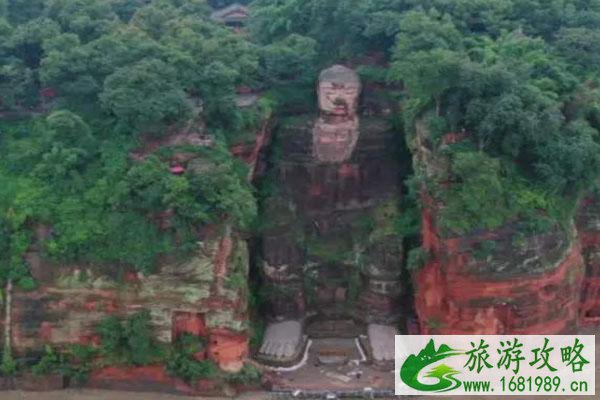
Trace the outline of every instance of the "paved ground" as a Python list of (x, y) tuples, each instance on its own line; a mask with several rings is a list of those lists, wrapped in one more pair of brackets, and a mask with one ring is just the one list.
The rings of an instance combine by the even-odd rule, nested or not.
[[(361, 363), (362, 357), (361, 350), (358, 349), (355, 339), (312, 339), (308, 360), (304, 366), (296, 371), (279, 373), (273, 382), (273, 389), (279, 391), (300, 390), (307, 391), (332, 390), (361, 391), (366, 387), (370, 387), (375, 390), (380, 389), (394, 389), (394, 377), (392, 369), (381, 371)], [(332, 352), (345, 354), (346, 358), (341, 365), (323, 365), (319, 363), (318, 358), (319, 354), (326, 354)]]

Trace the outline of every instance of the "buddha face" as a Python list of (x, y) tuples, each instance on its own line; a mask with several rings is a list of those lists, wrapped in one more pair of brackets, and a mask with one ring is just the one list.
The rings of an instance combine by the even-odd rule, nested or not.
[(318, 160), (324, 162), (342, 162), (349, 159), (356, 144), (359, 133), (359, 122), (356, 116), (359, 96), (361, 89), (360, 81), (356, 72), (342, 65), (335, 65), (323, 71), (319, 77), (318, 95), (321, 114), (313, 127), (313, 152)]
[(356, 113), (360, 88), (358, 84), (350, 82), (348, 83), (336, 83), (329, 81), (323, 81), (319, 83), (318, 95), (319, 99), (319, 108), (323, 113), (336, 116), (354, 116)]

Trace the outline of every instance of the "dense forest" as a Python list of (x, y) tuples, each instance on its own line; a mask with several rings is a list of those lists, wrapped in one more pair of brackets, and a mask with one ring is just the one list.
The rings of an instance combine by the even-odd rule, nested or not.
[[(200, 226), (226, 220), (239, 230), (249, 232), (257, 227), (257, 194), (246, 179), (247, 167), (230, 155), (227, 145), (253, 128), (260, 117), (312, 107), (318, 69), (337, 62), (357, 67), (364, 81), (394, 87), (398, 106), (392, 118), (409, 143), (417, 120), (426, 121), (432, 144), (449, 132), (467, 132), (473, 140), (450, 149), (454, 187), (436, 194), (445, 202), (441, 222), (447, 235), (460, 234), (480, 228), (496, 228), (518, 217), (529, 231), (542, 231), (570, 220), (580, 193), (593, 189), (600, 175), (600, 0), (256, 0), (250, 4), (251, 16), (244, 33), (238, 33), (210, 19), (211, 7), (225, 7), (231, 1), (179, 0), (0, 0), (0, 276), (27, 290), (36, 288), (24, 258), (37, 223), (52, 226), (52, 236), (44, 242), (44, 254), (60, 263), (85, 262), (107, 266), (130, 265), (141, 271), (152, 271), (159, 254), (190, 252)], [(217, 144), (199, 154), (210, 168), (175, 176), (158, 153), (136, 163), (129, 155), (149, 137), (154, 138), (194, 125), (214, 136)], [(243, 110), (236, 106), (235, 94), (238, 87), (249, 87), (264, 95), (255, 107)], [(159, 230), (151, 217), (167, 209), (174, 210), (173, 229)], [(413, 220), (404, 216), (397, 229), (414, 232)], [(417, 169), (411, 187), (414, 192), (425, 177)], [(430, 191), (442, 182), (430, 182)]]
[[(392, 107), (385, 121), (399, 140), (398, 156), (410, 175), (403, 183), (399, 213), (384, 214), (380, 238), (392, 232), (404, 241), (401, 267), (406, 291), (411, 292), (409, 270), (419, 270), (429, 256), (420, 242), (424, 198), (436, 202), (436, 235), (447, 238), (473, 236), (510, 226), (512, 245), (558, 230), (572, 238), (574, 216), (581, 198), (600, 189), (600, 0), (0, 0), (0, 293), (34, 293), (41, 284), (34, 279), (27, 255), (33, 247), (52, 266), (91, 266), (117, 279), (133, 271), (146, 278), (159, 270), (163, 259), (189, 260), (196, 256), (205, 230), (232, 231), (239, 236), (218, 242), (216, 253), (234, 260), (230, 276), (189, 283), (185, 273), (163, 285), (160, 277), (144, 286), (158, 289), (149, 296), (162, 300), (160, 291), (173, 291), (196, 306), (200, 297), (226, 293), (211, 304), (216, 327), (236, 324), (254, 348), (262, 341), (264, 315), (257, 315), (262, 293), (247, 281), (249, 259), (246, 238), (251, 244), (272, 221), (264, 201), (278, 187), (268, 174), (249, 183), (249, 166), (233, 153), (235, 145), (245, 141), (253, 143), (263, 124), (317, 113), (315, 88), (320, 70), (339, 63), (358, 71), (367, 97), (379, 92)], [(143, 365), (163, 360), (151, 334), (149, 310), (120, 320), (110, 313), (98, 326), (101, 354), (110, 362)], [(191, 380), (216, 374), (214, 362), (194, 360), (201, 339), (185, 337), (169, 350), (168, 373)], [(214, 11), (238, 3), (249, 6), (250, 16), (241, 27), (232, 28), (210, 17)], [(43, 374), (67, 363), (60, 352), (49, 347), (37, 367)], [(3, 324), (6, 343), (0, 375), (16, 372), (10, 349), (10, 323)], [(416, 161), (424, 148), (446, 164), (433, 174)], [(195, 146), (168, 141), (178, 134), (191, 134), (210, 145)], [(82, 319), (80, 315), (55, 317), (52, 310), (38, 319), (51, 322)], [(171, 162), (177, 153), (192, 159), (185, 170)], [(239, 95), (251, 93), (256, 101), (249, 106), (239, 106)], [(243, 369), (239, 378), (257, 381), (256, 371)], [(21, 300), (21, 304), (45, 304), (47, 297)], [(482, 259), (492, 253), (481, 234), (481, 245)], [(356, 296), (361, 277), (356, 272), (352, 286)], [(239, 307), (243, 316), (234, 321), (232, 308)], [(70, 370), (66, 375), (88, 374), (87, 370)], [(202, 255), (196, 263), (219, 261)], [(10, 300), (3, 317), (10, 322)], [(70, 354), (80, 361), (92, 356)], [(268, 156), (277, 158), (277, 144)], [(63, 297), (77, 297), (66, 290)]]

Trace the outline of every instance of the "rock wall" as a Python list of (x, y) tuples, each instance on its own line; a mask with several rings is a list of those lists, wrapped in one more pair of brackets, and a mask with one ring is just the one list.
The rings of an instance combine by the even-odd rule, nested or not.
[(585, 277), (583, 285), (581, 311), (581, 320), (583, 324), (600, 324), (600, 196), (591, 194), (582, 200), (577, 218), (577, 224), (582, 247), (582, 251), (585, 262)]
[[(210, 233), (199, 245), (195, 255), (186, 261), (164, 261), (156, 274), (146, 276), (130, 272), (122, 279), (104, 274), (102, 270), (91, 268), (74, 268), (40, 265), (32, 270), (41, 287), (31, 292), (16, 292), (13, 297), (13, 347), (19, 353), (42, 348), (45, 343), (60, 346), (77, 343), (84, 344), (96, 344), (99, 340), (95, 328), (99, 321), (109, 315), (123, 316), (144, 309), (150, 310), (156, 336), (161, 341), (168, 343), (185, 331), (206, 338), (209, 357), (223, 369), (231, 371), (239, 370), (248, 354), (248, 339), (247, 288), (239, 286), (231, 277), (240, 275), (244, 283), (248, 273), (248, 252), (246, 243), (226, 229)], [(44, 270), (43, 276), (35, 273)]]
[[(421, 334), (556, 334), (569, 332), (578, 328), (581, 291), (584, 275), (584, 260), (575, 229), (569, 232), (557, 227), (542, 235), (523, 234), (520, 230), (518, 221), (514, 221), (494, 230), (478, 230), (463, 236), (442, 236), (439, 227), (439, 212), (445, 206), (430, 193), (426, 185), (422, 190), (422, 249), (427, 258), (425, 265), (414, 273), (415, 309)], [(423, 122), (417, 125), (417, 133), (413, 145), (415, 165), (425, 182), (443, 180), (438, 190), (445, 190), (453, 183), (443, 182), (449, 174), (449, 163), (441, 148), (446, 145), (466, 140), (466, 135), (447, 134), (436, 146), (429, 140)]]
[(238, 143), (231, 146), (230, 150), (233, 155), (247, 164), (249, 168), (249, 178), (252, 182), (265, 173), (267, 158), (267, 151), (270, 146), (272, 138), (274, 121), (272, 118), (263, 122), (257, 135), (251, 141)]
[[(249, 252), (246, 240), (226, 225), (199, 228), (200, 241), (192, 257), (182, 260), (166, 257), (159, 261), (156, 273), (145, 276), (122, 265), (106, 266), (74, 266), (54, 265), (43, 259), (41, 241), (50, 234), (50, 228), (40, 226), (35, 234), (40, 240), (32, 246), (26, 256), (31, 273), (40, 286), (31, 292), (14, 291), (12, 317), (12, 343), (17, 356), (42, 349), (47, 344), (60, 347), (72, 344), (99, 344), (96, 325), (108, 315), (124, 316), (143, 310), (149, 310), (156, 338), (167, 344), (185, 332), (202, 337), (206, 340), (208, 358), (216, 362), (222, 370), (238, 372), (249, 355), (248, 277), (249, 271)], [(130, 154), (132, 160), (141, 161), (162, 148), (182, 148), (175, 151), (166, 162), (170, 164), (172, 173), (179, 174), (196, 165), (197, 153), (185, 151), (186, 146), (211, 147), (216, 144), (201, 120), (194, 120), (181, 130), (172, 128), (161, 137), (143, 137), (141, 146)], [(249, 180), (253, 180), (264, 171), (266, 149), (270, 144), (273, 120), (266, 119), (259, 124), (258, 132), (248, 132), (244, 143), (232, 147), (231, 153), (249, 166)], [(155, 216), (155, 222), (160, 229), (170, 229), (172, 209)]]
[[(494, 261), (475, 259), (476, 245), (482, 239), (458, 238), (439, 239), (428, 250), (431, 257), (424, 267), (415, 274), (415, 307), (419, 320), (421, 333), (428, 334), (555, 334), (572, 332), (578, 325), (580, 294), (584, 272), (580, 246), (576, 241), (562, 252), (556, 261), (546, 266), (546, 272), (509, 274), (503, 276), (484, 272)], [(502, 242), (510, 240), (510, 236), (503, 237), (497, 232), (486, 232), (481, 235)], [(526, 267), (528, 258), (515, 258), (511, 263), (510, 268)], [(530, 237), (524, 247), (532, 247), (548, 239), (541, 237)], [(424, 236), (437, 237), (436, 231), (428, 231)], [(424, 222), (425, 229), (432, 229)], [(426, 211), (424, 219), (428, 219)]]

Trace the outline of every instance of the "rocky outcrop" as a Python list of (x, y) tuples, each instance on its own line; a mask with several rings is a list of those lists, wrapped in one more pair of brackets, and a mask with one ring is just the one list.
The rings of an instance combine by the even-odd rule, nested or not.
[[(170, 376), (162, 365), (152, 365), (140, 367), (112, 366), (92, 371), (85, 386), (87, 388), (139, 392), (152, 392), (188, 396), (216, 397), (220, 398), (234, 396), (237, 388), (217, 379), (201, 379), (190, 382), (186, 382), (179, 378)], [(243, 389), (257, 390), (253, 386)]]
[(466, 134), (445, 135), (436, 145), (429, 138), (422, 120), (417, 126), (413, 147), (416, 168), (423, 178), (422, 197), (422, 252), (427, 256), (423, 267), (414, 273), (415, 307), (421, 333), (426, 334), (555, 334), (573, 331), (578, 327), (581, 285), (584, 277), (583, 258), (575, 230), (556, 227), (542, 234), (528, 234), (522, 230), (518, 221), (511, 221), (496, 229), (480, 229), (460, 236), (446, 232), (442, 233), (440, 227), (440, 213), (445, 205), (432, 194), (427, 182), (441, 182), (437, 190), (448, 190), (454, 183), (449, 181), (450, 165), (443, 150), (444, 146), (469, 140)]
[[(54, 265), (44, 259), (42, 242), (52, 235), (52, 227), (40, 226), (36, 231), (37, 240), (26, 255), (31, 273), (40, 286), (33, 292), (15, 292), (13, 303), (13, 344), (17, 355), (41, 349), (47, 344), (59, 347), (74, 344), (98, 344), (100, 339), (96, 333), (96, 324), (109, 315), (124, 316), (143, 310), (150, 311), (155, 337), (161, 341), (169, 344), (185, 333), (204, 338), (206, 343), (206, 355), (224, 371), (238, 372), (249, 355), (248, 286), (249, 253), (246, 240), (224, 223), (218, 226), (205, 226), (198, 229), (199, 244), (191, 256), (181, 260), (173, 257), (163, 257), (155, 273), (146, 275), (135, 272), (122, 265), (108, 266), (75, 266)], [(211, 164), (198, 155), (198, 149), (215, 147), (215, 141), (201, 120), (194, 120), (184, 127), (172, 127), (160, 137), (149, 135), (142, 137), (140, 147), (129, 154), (132, 160), (140, 162), (164, 149), (161, 160), (170, 165), (173, 175), (191, 171), (206, 174)], [(272, 119), (264, 118), (256, 132), (249, 132), (244, 143), (232, 147), (231, 153), (249, 166), (249, 180), (254, 180), (264, 169), (267, 148), (271, 141)], [(170, 209), (151, 217), (161, 230), (171, 230), (174, 211)], [(163, 374), (155, 380), (170, 385), (173, 380)], [(107, 379), (114, 382), (113, 375), (109, 370)], [(97, 380), (102, 381), (104, 375), (100, 374)]]
[(269, 118), (261, 123), (257, 134), (250, 140), (235, 144), (231, 146), (230, 150), (233, 156), (244, 162), (249, 168), (249, 180), (252, 182), (265, 173), (267, 160), (267, 151), (271, 143), (274, 123), (273, 119)]
[(49, 266), (43, 270), (55, 272), (46, 277), (38, 277), (40, 287), (32, 292), (16, 292), (13, 299), (13, 345), (16, 351), (22, 353), (32, 349), (40, 349), (46, 344), (61, 346), (77, 343), (86, 344), (98, 343), (95, 327), (101, 319), (109, 315), (123, 316), (143, 309), (150, 311), (156, 337), (163, 342), (170, 342), (185, 332), (203, 337), (207, 340), (209, 357), (225, 370), (234, 371), (239, 370), (248, 354), (247, 288), (239, 286), (233, 279), (238, 274), (245, 283), (248, 272), (248, 253), (246, 242), (228, 231), (223, 233), (216, 230), (200, 242), (194, 256), (186, 261), (163, 261), (157, 273), (146, 276), (134, 273), (126, 273), (123, 279), (103, 273), (101, 269), (90, 267), (74, 268)]
[[(556, 260), (548, 264), (541, 246), (536, 253), (540, 263), (544, 262), (546, 272), (525, 272), (529, 259), (515, 257), (507, 266), (507, 274), (489, 273), (496, 263), (492, 256), (487, 260), (477, 260), (474, 256), (479, 239), (461, 238), (438, 240), (434, 247), (427, 248), (431, 258), (415, 275), (415, 307), (420, 323), (421, 333), (440, 334), (457, 334), (462, 333), (485, 334), (553, 334), (572, 332), (578, 325), (580, 291), (583, 277), (583, 263), (580, 246), (575, 242), (559, 255)], [(548, 238), (531, 236), (523, 246), (533, 248)], [(496, 232), (481, 233), (500, 242), (511, 240), (511, 236), (502, 237)], [(435, 232), (429, 236), (437, 236)]]
[(597, 194), (590, 194), (582, 200), (577, 217), (577, 225), (581, 242), (583, 256), (585, 263), (585, 276), (582, 293), (581, 314), (581, 321), (585, 324), (592, 324), (596, 325), (600, 324), (600, 196)]
[[(143, 135), (141, 139), (142, 146), (130, 153), (130, 157), (135, 161), (139, 162), (144, 160), (161, 148), (178, 147), (185, 147), (185, 146), (198, 148), (207, 147), (212, 147), (216, 144), (213, 136), (207, 133), (207, 129), (202, 120), (190, 121), (187, 126), (183, 127), (175, 126), (171, 127), (161, 136), (152, 135), (152, 134)], [(194, 153), (178, 151), (174, 154), (171, 162), (175, 163), (179, 162), (184, 163), (198, 156)]]

